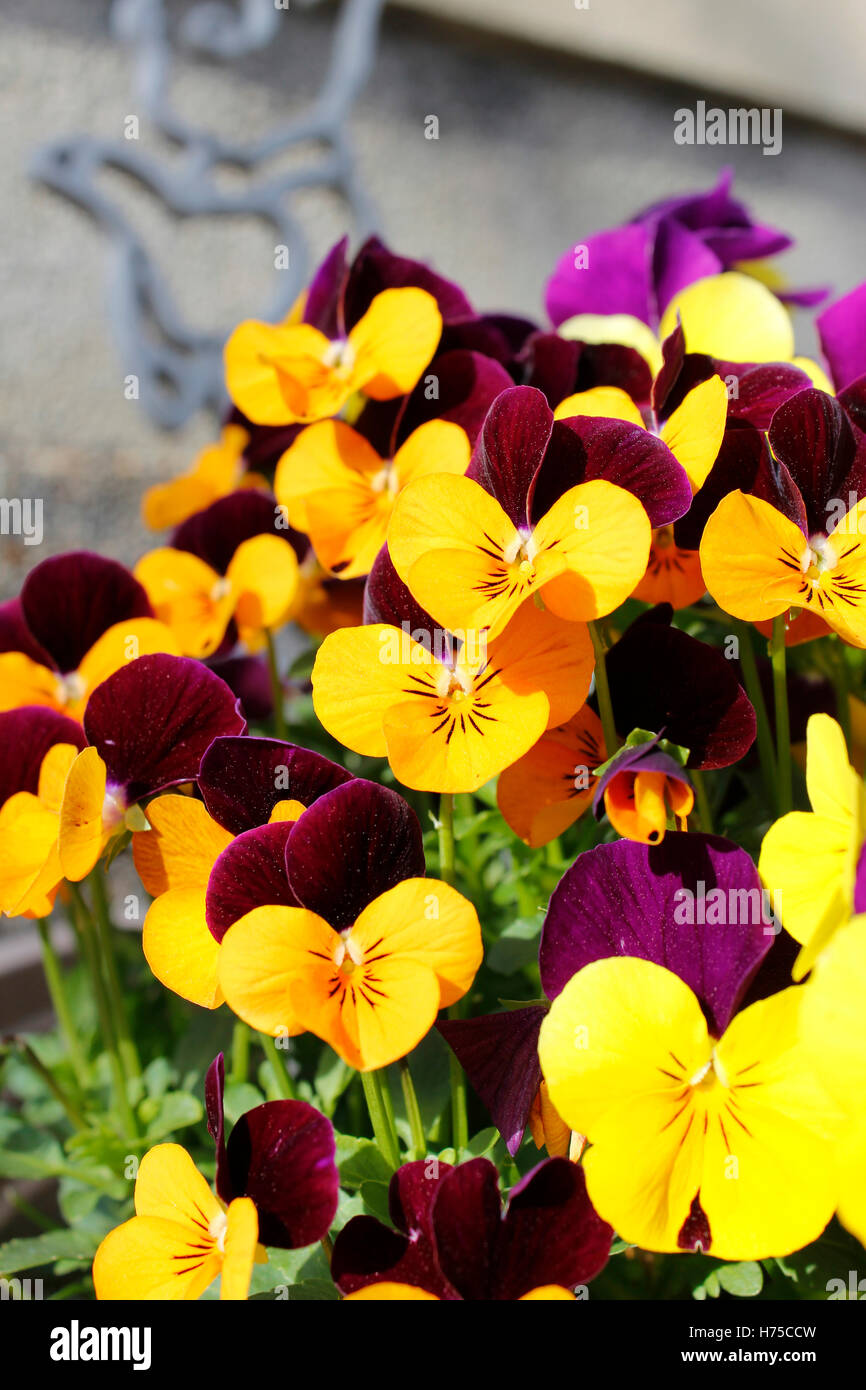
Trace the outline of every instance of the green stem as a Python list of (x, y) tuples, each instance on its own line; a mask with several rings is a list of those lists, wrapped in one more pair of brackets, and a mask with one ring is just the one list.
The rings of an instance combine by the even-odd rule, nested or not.
[(249, 1073), (250, 1039), (250, 1029), (242, 1020), (236, 1020), (233, 1030), (232, 1041), (232, 1058), (230, 1078), (233, 1083), (238, 1084), (247, 1082)]
[(400, 1166), (400, 1155), (396, 1137), (389, 1122), (383, 1094), (384, 1077), (382, 1071), (360, 1072), (362, 1084), (373, 1131), (379, 1149), (389, 1166), (395, 1170)]
[(602, 633), (596, 621), (589, 621), (588, 628), (595, 656), (595, 683), (601, 721), (606, 747), (606, 756), (610, 759), (621, 745), (616, 730), (605, 658), (606, 648)]
[(42, 950), (43, 969), (54, 1010), (67, 1050), (79, 1091), (84, 1089), (86, 1073), (86, 1064), (73, 1021), (61, 965), (51, 939), (49, 922), (45, 919), (38, 919), (37, 924)]
[(87, 1121), (75, 1104), (66, 1094), (49, 1069), (44, 1065), (30, 1045), (24, 1039), (15, 1037), (8, 1040), (20, 1053), (23, 1059), (38, 1076), (62, 1106), (74, 1128), (82, 1131), (88, 1127)]
[(408, 1059), (404, 1057), (399, 1063), (404, 1102), (412, 1136), (413, 1150), (413, 1160), (423, 1159), (426, 1154), (426, 1137), (419, 1104), (412, 1079)]
[(694, 786), (700, 822), (703, 832), (710, 835), (714, 833), (713, 821), (709, 797), (703, 775), (698, 769), (689, 769), (689, 776)]
[(735, 620), (739, 645), (739, 658), (747, 693), (755, 711), (757, 724), (757, 745), (763, 780), (769, 798), (775, 803), (776, 773), (775, 756), (771, 729), (757, 667), (750, 626), (742, 620)]
[(141, 1077), (142, 1069), (138, 1053), (130, 1027), (119, 974), (113, 938), (113, 928), (110, 918), (108, 902), (103, 872), (98, 865), (91, 877), (95, 918), (106, 979), (109, 1006), (121, 1057), (127, 1075), (137, 1079)]
[(320, 1244), (326, 1258), (329, 1270), (332, 1262), (333, 1252), (333, 1241), (329, 1233), (325, 1233), (320, 1239)]
[(101, 1037), (108, 1057), (115, 1102), (127, 1137), (134, 1139), (139, 1137), (139, 1130), (131, 1107), (127, 1090), (127, 1080), (114, 1031), (105, 983), (101, 968), (98, 937), (89, 910), (77, 883), (69, 883), (69, 887), (76, 909), (75, 920), (82, 949), (92, 983)]
[(269, 671), (274, 711), (274, 724), (276, 736), (281, 739), (286, 739), (287, 729), (284, 711), (284, 693), (278, 667), (276, 651), (273, 634), (270, 629), (265, 629), (267, 661)]
[(266, 1057), (270, 1064), (272, 1075), (278, 1095), (284, 1099), (295, 1099), (294, 1087), (279, 1049), (276, 1045), (275, 1039), (261, 1032), (259, 1036)]
[(849, 682), (849, 673), (845, 655), (845, 648), (841, 638), (836, 637), (832, 647), (835, 672), (834, 682), (836, 693), (838, 719), (843, 731), (850, 754), (852, 747), (852, 737)]
[(439, 801), (438, 832), (440, 877), (447, 883), (453, 886), (455, 881), (455, 852), (453, 822), (454, 800), (453, 794), (441, 793)]
[[(468, 1142), (467, 1094), (465, 1073), (454, 1053), (449, 1050), (449, 1066), (452, 1120), (452, 1138), (457, 1157)], [(453, 886), (455, 882), (455, 852), (453, 818), (454, 794), (441, 793), (440, 797), (438, 824), (440, 875), (443, 880)], [(449, 1017), (459, 1017), (458, 1004), (449, 1009)]]
[(773, 630), (770, 646), (770, 656), (772, 665), (777, 743), (777, 781), (779, 814), (784, 815), (792, 810), (792, 773), (790, 727), (786, 673), (785, 613), (773, 619)]

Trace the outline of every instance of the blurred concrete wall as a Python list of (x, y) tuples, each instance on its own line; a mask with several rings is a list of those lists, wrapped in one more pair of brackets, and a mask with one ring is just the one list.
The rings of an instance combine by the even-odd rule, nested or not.
[[(479, 306), (540, 314), (544, 279), (565, 246), (665, 194), (711, 183), (724, 163), (735, 165), (738, 192), (767, 219), (791, 230), (800, 244), (784, 261), (791, 281), (850, 287), (866, 274), (862, 228), (865, 143), (786, 116), (782, 155), (765, 159), (758, 148), (679, 147), (673, 143), (673, 111), (705, 94), (701, 87), (617, 72), (571, 54), (556, 55), (387, 10), (375, 72), (357, 108), (353, 134), (361, 171), (380, 209), (382, 231), (391, 243), (462, 281)], [(177, 437), (160, 435), (124, 396), (120, 363), (103, 314), (107, 251), (100, 233), (80, 210), (27, 180), (26, 162), (37, 143), (74, 130), (119, 137), (124, 118), (135, 110), (130, 57), (106, 33), (107, 0), (4, 0), (0, 24), (0, 321), (0, 496), (42, 496), (45, 504), (45, 543), (37, 548), (0, 536), (0, 595), (14, 593), (28, 567), (50, 552), (86, 544), (131, 561), (147, 543), (138, 521), (139, 498), (146, 484), (180, 469), (213, 431), (204, 417)], [(174, 220), (129, 180), (104, 170), (99, 185), (137, 218), (191, 323), (226, 332), (238, 318), (260, 312), (273, 268), (273, 233), (254, 221)], [(173, 90), (177, 105), (194, 119), (246, 139), (266, 130), (313, 96), (325, 64), (331, 15), (324, 9), (284, 11), (275, 44), (231, 68), (188, 57), (178, 60)], [(314, 192), (296, 205), (318, 255), (344, 231), (345, 212), (336, 197)], [(798, 41), (801, 64), (809, 59), (814, 29), (787, 25), (777, 33), (781, 53)], [(673, 45), (679, 0), (643, 8)], [(689, 9), (704, 14), (706, 45), (719, 45), (715, 16), (739, 11), (702, 3)], [(177, 158), (144, 122), (141, 146), (161, 158)], [(439, 140), (424, 139), (425, 117), (439, 116)], [(743, 18), (739, 41), (744, 64), (752, 42)], [(537, 2), (524, 7), (533, 16), (551, 7)], [(593, 0), (592, 16), (607, 7)], [(802, 345), (812, 346), (807, 323)]]

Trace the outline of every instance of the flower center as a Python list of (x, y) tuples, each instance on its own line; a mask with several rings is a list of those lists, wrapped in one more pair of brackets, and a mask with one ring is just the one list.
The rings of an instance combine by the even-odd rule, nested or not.
[(65, 705), (76, 703), (84, 698), (87, 688), (84, 680), (78, 671), (74, 671), (58, 678), (58, 693), (60, 702)]
[(220, 1212), (209, 1223), (208, 1234), (215, 1243), (220, 1252), (224, 1253), (228, 1221), (227, 1216), (225, 1212)]
[(503, 549), (503, 560), (507, 565), (516, 567), (522, 576), (530, 578), (534, 575), (534, 561), (538, 553), (538, 547), (532, 534), (526, 536), (517, 531), (512, 541)]
[(335, 951), (334, 960), (337, 969), (346, 977), (350, 977), (363, 962), (363, 953), (359, 946), (351, 938), (350, 932), (343, 936)]
[(348, 340), (337, 340), (331, 342), (322, 359), (325, 367), (332, 369), (341, 375), (348, 376), (354, 367), (356, 355), (354, 349)]
[(213, 602), (217, 603), (229, 594), (231, 586), (230, 581), (225, 577), (221, 577), (213, 586), (210, 592), (209, 597)]
[(718, 1083), (727, 1089), (729, 1084), (726, 1073), (714, 1048), (708, 1061), (690, 1078), (688, 1085), (695, 1089), (700, 1089), (705, 1091), (713, 1089)]
[(461, 665), (457, 664), (451, 669), (444, 668), (437, 677), (436, 690), (439, 698), (461, 703), (472, 694), (473, 683), (471, 675)]
[(820, 575), (834, 568), (838, 560), (838, 556), (835, 548), (828, 537), (820, 534), (811, 536), (801, 559), (801, 570), (814, 586), (820, 583)]

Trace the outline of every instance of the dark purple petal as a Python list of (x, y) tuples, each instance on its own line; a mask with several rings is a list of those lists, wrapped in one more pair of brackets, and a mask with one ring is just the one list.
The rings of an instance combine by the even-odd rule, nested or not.
[(286, 846), (286, 866), (291, 887), (302, 905), (321, 916), (339, 931), (352, 925), (366, 905), (405, 878), (424, 877), (426, 870), (420, 823), (408, 803), (394, 791), (362, 779), (354, 779), (320, 797), (294, 825)]
[(531, 1108), (542, 1078), (537, 1049), (539, 1031), (546, 1012), (545, 1006), (535, 1005), (462, 1020), (440, 1020), (436, 1026), (457, 1057), (475, 1091), (483, 1102), (512, 1155), (516, 1153), (521, 1144)]
[(298, 900), (290, 888), (285, 867), (285, 850), (290, 832), (295, 822), (275, 822), (244, 831), (236, 837), (216, 859), (208, 880), (206, 895), (206, 918), (208, 927), (216, 940), (220, 941), (233, 923), (256, 907), (267, 905), (299, 906)]
[(676, 326), (662, 343), (662, 355), (663, 363), (653, 383), (651, 401), (658, 421), (663, 421), (681, 404), (690, 390), (716, 373), (712, 359), (705, 354), (685, 353), (685, 338), (681, 324), (678, 319)]
[(248, 1196), (253, 1200), (258, 1214), (260, 1242), (267, 1246), (297, 1250), (325, 1237), (335, 1216), (339, 1197), (339, 1176), (335, 1160), (335, 1138), (331, 1122), (314, 1107), (300, 1100), (277, 1100), (264, 1103), (243, 1114), (230, 1133), (226, 1150), (227, 1177), (234, 1196)]
[(685, 549), (698, 550), (706, 523), (724, 496), (737, 489), (760, 496), (774, 505), (805, 531), (807, 524), (802, 500), (786, 468), (771, 458), (762, 433), (751, 424), (743, 423), (726, 430), (717, 459), (704, 483), (695, 495), (688, 512), (675, 524), (674, 533), (676, 544)]
[(550, 1158), (537, 1166), (512, 1189), (505, 1217), (500, 1227), (494, 1260), (492, 1298), (515, 1301), (533, 1289), (553, 1284), (572, 1289), (593, 1279), (605, 1265), (609, 1256), (614, 1229), (598, 1216), (587, 1195), (584, 1171), (580, 1166), (564, 1158)]
[(82, 722), (88, 742), (96, 747), (107, 767), (109, 783), (125, 789), (128, 805), (146, 795), (196, 778), (202, 757), (215, 737), (243, 733), (246, 726), (233, 693), (222, 680), (196, 660), (160, 654), (143, 656), (121, 667), (91, 693)]
[(754, 366), (737, 377), (737, 393), (729, 402), (729, 419), (749, 422), (760, 430), (767, 430), (777, 410), (794, 395), (811, 387), (810, 378), (803, 371), (789, 364), (772, 363)]
[(616, 386), (625, 391), (640, 406), (649, 400), (652, 379), (651, 372), (645, 359), (635, 350), (617, 343), (591, 344), (565, 339), (554, 333), (534, 334), (521, 354), (524, 383), (542, 391), (552, 408), (573, 393), (604, 385)]
[(537, 326), (530, 321), (516, 316), (501, 314), (485, 314), (445, 324), (440, 345), (440, 352), (463, 349), (479, 352), (494, 359), (506, 367), (510, 367), (530, 336), (537, 331)]
[(445, 1277), (465, 1301), (490, 1300), (494, 1275), (494, 1264), (501, 1221), (501, 1201), (496, 1167), (486, 1158), (476, 1158), (451, 1169), (439, 1183), (433, 1206), (432, 1217), (438, 1263)]
[(838, 398), (849, 419), (861, 434), (866, 434), (866, 373), (850, 383), (845, 389), (838, 394)]
[(691, 487), (685, 471), (662, 440), (645, 429), (616, 420), (583, 416), (555, 421), (545, 460), (535, 479), (531, 502), (534, 524), (570, 488), (586, 481), (602, 479), (627, 490), (641, 501), (654, 527), (669, 524), (686, 513), (692, 499)]
[(773, 924), (766, 910), (758, 874), (747, 853), (723, 838), (693, 833), (668, 832), (661, 844), (652, 848), (627, 841), (605, 844), (581, 854), (553, 892), (542, 934), (540, 960), (542, 985), (550, 998), (556, 997), (575, 973), (594, 960), (622, 954), (656, 962), (678, 975), (698, 995), (713, 1031), (720, 1036), (773, 939)]
[(205, 1103), (208, 1131), (215, 1144), (216, 1174), (216, 1188), (218, 1196), (226, 1203), (230, 1202), (235, 1195), (232, 1189), (226, 1162), (224, 1107), (225, 1073), (223, 1052), (220, 1052), (209, 1068), (205, 1078)]
[(600, 820), (604, 812), (604, 793), (616, 777), (624, 773), (656, 772), (687, 787), (691, 787), (691, 783), (683, 767), (670, 755), (658, 748), (658, 736), (652, 740), (641, 744), (623, 748), (610, 760), (605, 771), (598, 779), (593, 798), (592, 807), (595, 817)]
[(652, 323), (653, 308), (651, 297), (651, 267), (653, 232), (642, 224), (636, 223), (604, 231), (570, 247), (557, 264), (546, 288), (545, 304), (552, 323), (557, 326), (567, 319), (579, 314), (630, 314), (647, 323)]
[(793, 966), (801, 950), (800, 944), (778, 923), (779, 927), (777, 935), (773, 938), (769, 949), (743, 995), (738, 1007), (740, 1012), (753, 1003), (768, 997), (789, 987), (793, 984), (792, 974)]
[(322, 755), (281, 740), (261, 737), (222, 737), (215, 740), (202, 758), (198, 782), (208, 812), (217, 822), (234, 835), (267, 823), (275, 807), (280, 801), (295, 800), (307, 807), (321, 795), (350, 780), (352, 775)]
[[(474, 444), (489, 409), (496, 397), (504, 390), (513, 386), (512, 378), (499, 363), (481, 353), (459, 349), (436, 356), (406, 400), (397, 423), (394, 444), (399, 446), (421, 424), (431, 419), (442, 419), (459, 424)], [(430, 393), (433, 387), (434, 382), (437, 394), (431, 398)]]
[(249, 721), (263, 722), (269, 718), (273, 711), (272, 688), (266, 662), (257, 656), (237, 656), (224, 659), (209, 661), (210, 668), (229, 686), (239, 700), (243, 715)]
[(347, 253), (349, 241), (348, 236), (344, 236), (333, 246), (317, 269), (310, 284), (303, 310), (303, 321), (312, 325), (329, 338), (334, 339), (342, 336), (345, 330), (342, 313), (342, 304), (348, 273)]
[(744, 755), (756, 737), (756, 715), (740, 684), (735, 666), (713, 647), (669, 625), (672, 610), (665, 604), (637, 619), (607, 654), (606, 663), (616, 726), (624, 737), (635, 727), (663, 734), (669, 741), (690, 750), (688, 767), (715, 768), (731, 765)]
[(84, 656), (107, 629), (117, 623), (153, 615), (144, 589), (123, 565), (87, 551), (69, 552), (44, 560), (30, 572), (21, 590), (22, 613), (33, 638), (49, 655), (62, 673), (76, 670)]
[(285, 527), (282, 513), (273, 495), (259, 490), (245, 488), (220, 498), (182, 523), (173, 534), (170, 544), (175, 548), (195, 554), (220, 573), (224, 573), (240, 543), (257, 535), (273, 533), (292, 545), (299, 557), (306, 549), (307, 539)]
[(82, 727), (70, 718), (44, 706), (24, 706), (0, 713), (0, 807), (13, 795), (19, 792), (37, 793), (42, 761), (50, 748), (59, 743), (71, 744), (80, 750), (86, 745)]
[(444, 324), (474, 316), (472, 304), (458, 285), (433, 271), (421, 262), (393, 254), (377, 237), (371, 237), (361, 247), (350, 269), (344, 295), (344, 314), (346, 330), (350, 330), (365, 313), (376, 295), (389, 288), (418, 287), (429, 293), (436, 299)]
[(433, 1241), (432, 1209), (440, 1178), (450, 1169), (451, 1165), (437, 1163), (432, 1170), (428, 1161), (421, 1160), (403, 1164), (393, 1176), (389, 1185), (388, 1205), (391, 1219), (395, 1227), (413, 1240), (421, 1238), (429, 1242)]
[(389, 1209), (397, 1230), (391, 1230), (373, 1217), (363, 1216), (352, 1218), (337, 1236), (334, 1247), (331, 1269), (333, 1280), (344, 1294), (373, 1283), (385, 1281), (412, 1284), (447, 1300), (460, 1297), (444, 1278), (436, 1257), (431, 1216), (433, 1202), (439, 1186), (451, 1169), (447, 1163), (424, 1161), (404, 1164), (393, 1176), (389, 1186)]
[(466, 476), (477, 482), (498, 501), (516, 527), (526, 529), (528, 525), (528, 500), (534, 478), (543, 461), (554, 423), (553, 414), (542, 393), (532, 387), (513, 387), (502, 392), (490, 407), (468, 468)]
[(37, 663), (51, 667), (54, 664), (51, 657), (36, 641), (26, 623), (20, 599), (14, 598), (0, 605), (0, 653), (13, 652), (23, 652)]
[(826, 308), (817, 318), (817, 326), (824, 354), (828, 362), (835, 386), (838, 391), (866, 372), (866, 281)]
[(386, 544), (377, 555), (365, 585), (363, 619), (365, 624), (389, 624), (406, 630), (411, 634), (417, 632), (428, 634), (428, 640), (432, 642), (432, 634), (438, 628), (433, 619), (417, 602), (394, 568)]
[(769, 442), (775, 456), (787, 469), (803, 500), (809, 533), (826, 532), (837, 518), (829, 512), (830, 502), (847, 501), (848, 492), (857, 493), (866, 482), (866, 459), (856, 462), (857, 448), (854, 433), (842, 407), (835, 398), (813, 388), (801, 391), (782, 404), (773, 417), (769, 432)]

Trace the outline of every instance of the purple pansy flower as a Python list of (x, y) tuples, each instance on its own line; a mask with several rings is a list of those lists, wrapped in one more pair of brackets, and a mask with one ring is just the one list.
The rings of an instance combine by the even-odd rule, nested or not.
[(595, 1277), (607, 1262), (613, 1231), (595, 1212), (587, 1196), (583, 1169), (561, 1158), (548, 1159), (537, 1166), (512, 1189), (503, 1215), (496, 1166), (480, 1157), (454, 1167), (442, 1163), (416, 1162), (403, 1165), (391, 1179), (388, 1204), (395, 1230), (368, 1216), (353, 1217), (336, 1239), (332, 1264), (333, 1280), (344, 1294), (378, 1283), (393, 1282), (419, 1287), (443, 1300), (497, 1301), (519, 1299), (533, 1290), (553, 1284), (571, 1290)]
[[(578, 314), (628, 314), (655, 328), (667, 304), (681, 289), (697, 280), (783, 251), (793, 243), (786, 233), (754, 221), (745, 206), (731, 196), (732, 171), (724, 169), (715, 187), (705, 192), (680, 196), (650, 206), (625, 225), (603, 231), (570, 248), (561, 258), (546, 286), (546, 308), (555, 326)], [(808, 305), (821, 302), (825, 289), (788, 292), (783, 297), (792, 302)]]
[[(720, 837), (670, 831), (661, 844), (653, 847), (623, 840), (582, 853), (554, 890), (543, 927), (539, 959), (542, 985), (548, 1000), (556, 997), (575, 973), (594, 960), (619, 955), (635, 956), (660, 964), (680, 976), (698, 996), (712, 1032), (720, 1036), (751, 986), (752, 998), (790, 985), (790, 954), (786, 935), (770, 916), (756, 868), (745, 850)], [(546, 1011), (544, 1004), (463, 1021), (443, 1021), (436, 1025), (454, 1051), (513, 1155), (519, 1148), (540, 1078), (536, 1039)], [(784, 957), (783, 968), (775, 970), (776, 957)]]
[(242, 1115), (226, 1138), (224, 1116), (224, 1060), (221, 1052), (210, 1066), (204, 1083), (208, 1128), (216, 1147), (216, 1191), (226, 1205), (239, 1196), (251, 1197), (257, 1211), (260, 1243), (282, 1249), (300, 1249), (326, 1236), (336, 1214), (339, 1198), (339, 1175), (335, 1160), (335, 1135), (330, 1121), (310, 1104), (296, 1100), (267, 1101)]

